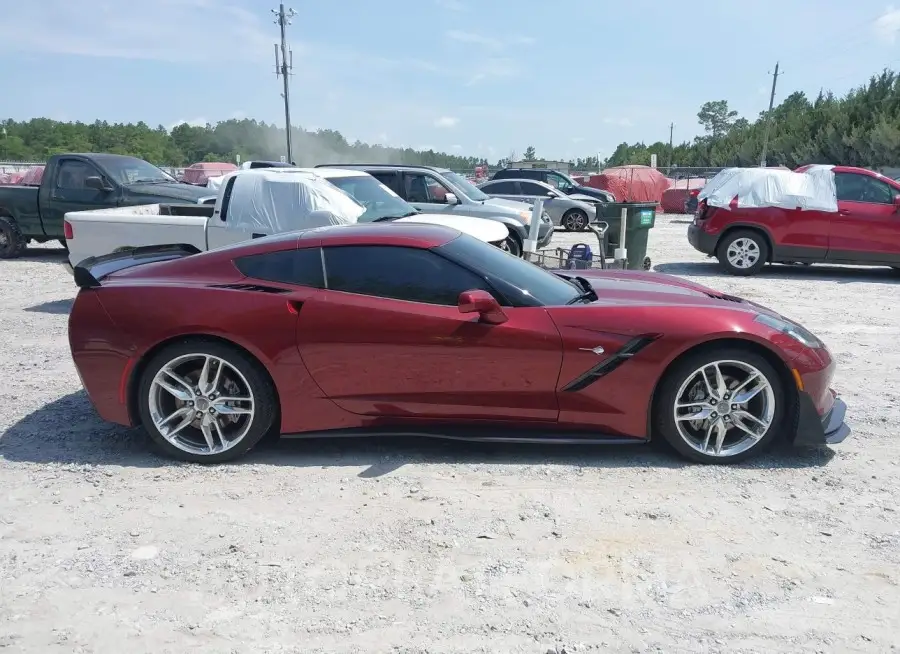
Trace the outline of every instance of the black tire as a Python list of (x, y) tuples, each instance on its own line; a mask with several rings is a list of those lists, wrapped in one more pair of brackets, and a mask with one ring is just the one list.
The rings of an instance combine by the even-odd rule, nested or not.
[(523, 253), (523, 248), (521, 243), (516, 235), (511, 232), (508, 237), (501, 243), (501, 249), (517, 257), (522, 257)]
[(11, 216), (0, 215), (0, 259), (11, 259), (19, 257), (26, 249), (27, 241), (24, 237), (16, 221)]
[[(769, 260), (769, 245), (762, 233), (754, 230), (737, 230), (727, 234), (719, 243), (716, 251), (716, 255), (722, 268), (730, 274), (738, 276), (751, 276), (759, 273)], [(757, 257), (753, 264), (745, 267), (733, 264), (728, 257), (729, 250), (734, 245), (742, 246), (743, 250), (751, 254), (756, 253)]]
[(568, 231), (583, 231), (587, 229), (588, 222), (588, 218), (586, 213), (578, 209), (572, 209), (564, 214), (561, 221), (562, 226)]
[[(665, 375), (657, 391), (652, 417), (653, 437), (660, 436), (682, 457), (695, 462), (707, 464), (733, 464), (761, 454), (770, 447), (773, 441), (786, 428), (790, 402), (781, 377), (766, 358), (747, 348), (727, 346), (720, 349), (708, 348), (686, 356), (675, 362)], [(774, 413), (768, 429), (761, 438), (744, 450), (730, 455), (711, 455), (700, 451), (687, 442), (679, 431), (674, 415), (674, 408), (680, 388), (700, 367), (716, 361), (738, 361), (753, 367), (766, 378), (771, 388), (774, 399)], [(743, 434), (733, 425), (726, 434), (726, 439)]]
[(61, 239), (57, 239), (59, 243), (65, 252), (68, 252), (68, 248), (66, 240), (63, 238), (59, 238)]
[[(167, 457), (194, 463), (215, 464), (235, 459), (247, 453), (272, 429), (279, 414), (278, 400), (274, 385), (264, 367), (255, 359), (236, 347), (217, 341), (191, 338), (171, 344), (155, 354), (143, 369), (138, 385), (137, 404), (141, 423), (158, 450)], [(220, 358), (236, 369), (244, 377), (254, 399), (254, 412), (249, 427), (239, 441), (228, 449), (212, 454), (194, 453), (178, 447), (165, 438), (155, 425), (151, 416), (150, 395), (154, 377), (167, 364), (177, 358), (188, 354), (210, 355)], [(197, 430), (192, 426), (186, 436), (196, 437)]]

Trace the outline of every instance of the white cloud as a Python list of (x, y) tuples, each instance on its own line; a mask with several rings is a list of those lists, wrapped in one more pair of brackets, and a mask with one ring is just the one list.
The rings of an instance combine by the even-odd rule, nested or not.
[(877, 38), (884, 43), (891, 45), (896, 44), (898, 36), (900, 33), (900, 9), (895, 9), (892, 4), (882, 15), (873, 22), (873, 30)]
[(443, 116), (434, 120), (434, 126), (440, 128), (450, 128), (455, 127), (459, 123), (459, 119), (455, 117), (447, 116)]
[(630, 127), (634, 125), (634, 124), (630, 119), (626, 118), (614, 118), (608, 117), (603, 119), (604, 124), (616, 125), (624, 127)]
[(383, 131), (376, 136), (375, 141), (376, 144), (387, 145), (390, 141), (388, 134)]
[(133, 5), (112, 0), (82, 0), (76, 3), (65, 0), (45, 0), (41, 2), (5, 3), (0, 29), (0, 49), (24, 52), (167, 61), (191, 67), (208, 63), (243, 60), (272, 60), (272, 45), (278, 33), (269, 23), (267, 12), (250, 12), (228, 1), (220, 3), (215, 0), (156, 0), (152, 9), (138, 3)]
[(180, 119), (172, 122), (167, 128), (171, 131), (175, 127), (185, 124), (190, 125), (188, 126), (202, 127), (211, 122), (208, 118), (204, 117), (196, 117), (198, 118), (186, 119)]
[(571, 140), (572, 143), (580, 143), (584, 141), (585, 139), (582, 137), (573, 137)]
[(463, 147), (462, 146), (458, 144), (455, 144), (451, 146), (451, 149), (455, 151), (459, 151), (463, 149)]
[(462, 43), (469, 44), (479, 45), (492, 50), (500, 51), (511, 46), (532, 45), (537, 42), (534, 38), (526, 36), (516, 35), (503, 36), (495, 35), (487, 35), (478, 33), (459, 30), (448, 30), (445, 35), (448, 39)]

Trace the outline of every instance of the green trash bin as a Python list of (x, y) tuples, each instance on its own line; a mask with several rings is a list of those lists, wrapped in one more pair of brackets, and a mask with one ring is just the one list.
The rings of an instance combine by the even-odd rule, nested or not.
[(655, 225), (655, 220), (657, 204), (651, 202), (631, 203), (610, 203), (603, 205), (602, 211), (598, 213), (597, 220), (605, 221), (609, 226), (606, 235), (606, 256), (609, 261), (613, 260), (615, 249), (619, 247), (620, 229), (622, 208), (626, 210), (627, 214), (625, 247), (627, 251), (627, 270), (650, 270), (650, 260), (647, 254), (649, 232)]

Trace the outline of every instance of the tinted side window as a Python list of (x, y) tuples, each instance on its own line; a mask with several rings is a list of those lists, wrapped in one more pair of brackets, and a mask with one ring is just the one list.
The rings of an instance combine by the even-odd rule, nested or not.
[(263, 280), (316, 288), (325, 288), (321, 252), (320, 248), (304, 248), (287, 250), (247, 256), (236, 259), (235, 264), (241, 273), (249, 277)]
[(537, 184), (529, 182), (523, 182), (521, 185), (522, 189), (522, 193), (526, 195), (539, 196), (549, 196), (550, 194), (549, 190)]
[(886, 183), (871, 177), (867, 177), (867, 190), (865, 194), (866, 200), (864, 201), (882, 204), (893, 204), (893, 199), (896, 194), (891, 186)]
[(489, 194), (497, 194), (514, 195), (518, 194), (515, 182), (511, 182), (503, 181), (505, 182), (500, 182), (488, 184), (481, 187), (482, 191)]
[(370, 175), (399, 195), (403, 195), (399, 182), (399, 175), (394, 172), (389, 172), (367, 171)]
[(59, 167), (56, 182), (57, 189), (74, 190), (87, 190), (84, 183), (86, 178), (92, 176), (99, 176), (100, 174), (91, 164), (78, 160), (68, 159), (62, 161)]
[(393, 246), (336, 246), (323, 248), (329, 289), (363, 295), (440, 305), (455, 306), (461, 292), (476, 289), (491, 291), (484, 279), (448, 260), (428, 250)]

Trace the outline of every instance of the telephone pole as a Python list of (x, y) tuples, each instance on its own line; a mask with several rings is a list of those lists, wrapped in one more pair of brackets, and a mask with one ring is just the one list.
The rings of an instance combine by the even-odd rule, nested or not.
[(673, 121), (670, 125), (669, 153), (668, 161), (667, 174), (671, 175), (671, 169), (673, 161), (673, 140), (674, 128), (675, 124)]
[(769, 135), (771, 114), (773, 108), (777, 82), (779, 75), (784, 73), (779, 73), (779, 62), (776, 62), (774, 73), (768, 110), (766, 115), (764, 139), (760, 161), (760, 167), (766, 167), (766, 158)]
[(286, 27), (291, 24), (290, 19), (296, 15), (293, 9), (285, 9), (285, 5), (281, 3), (278, 10), (271, 10), (276, 17), (275, 23), (280, 26), (280, 47), (275, 43), (275, 76), (283, 78), (283, 90), (282, 97), (284, 101), (287, 152), (286, 159), (288, 163), (293, 163), (290, 107), (289, 86), (289, 77), (292, 73), (292, 52), (288, 49), (286, 41)]

